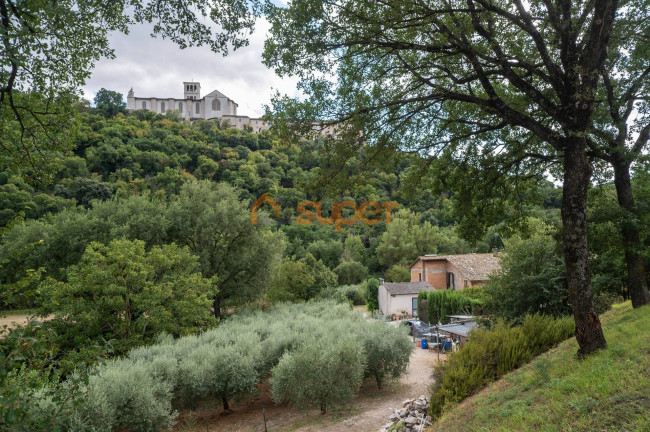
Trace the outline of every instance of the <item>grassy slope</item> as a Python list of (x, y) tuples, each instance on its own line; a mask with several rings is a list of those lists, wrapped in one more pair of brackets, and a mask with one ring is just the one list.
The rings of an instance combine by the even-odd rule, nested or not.
[(528, 430), (551, 431), (611, 431), (615, 430), (650, 431), (650, 305), (634, 310), (628, 302), (616, 306), (601, 317), (608, 345), (607, 349), (584, 360), (577, 360), (575, 354), (578, 348), (574, 337), (517, 370), (510, 373), (478, 394), (468, 399), (452, 409), (445, 410), (445, 415), (428, 431), (521, 431)]

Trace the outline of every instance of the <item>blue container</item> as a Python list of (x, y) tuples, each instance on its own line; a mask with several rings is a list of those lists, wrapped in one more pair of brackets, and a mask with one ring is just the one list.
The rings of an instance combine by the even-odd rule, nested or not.
[(452, 346), (451, 341), (446, 341), (445, 344), (444, 349), (446, 350), (450, 350)]
[(424, 349), (428, 349), (428, 343), (426, 339), (422, 339), (421, 342), (421, 348)]

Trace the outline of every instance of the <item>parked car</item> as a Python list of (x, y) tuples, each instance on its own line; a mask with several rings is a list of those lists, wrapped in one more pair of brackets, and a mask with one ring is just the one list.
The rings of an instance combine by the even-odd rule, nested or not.
[(418, 336), (424, 333), (431, 331), (432, 327), (421, 321), (416, 319), (411, 319), (413, 320), (408, 320), (404, 321), (404, 324), (409, 326), (409, 335), (414, 336), (412, 335)]

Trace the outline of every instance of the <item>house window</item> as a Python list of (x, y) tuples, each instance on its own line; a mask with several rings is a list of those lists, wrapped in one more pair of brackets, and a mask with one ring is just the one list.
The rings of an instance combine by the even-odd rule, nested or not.
[(178, 109), (181, 113), (183, 110), (183, 106), (182, 102), (178, 104)]
[(453, 289), (454, 287), (454, 273), (452, 272), (448, 272), (447, 275), (447, 288), (449, 289)]
[(418, 316), (417, 307), (417, 297), (413, 297), (412, 300), (412, 315), (413, 317), (417, 317)]
[(195, 106), (195, 112), (196, 114), (200, 114), (200, 103), (196, 103)]
[(422, 280), (422, 273), (418, 273), (420, 283)]
[(215, 111), (220, 111), (221, 109), (221, 104), (219, 100), (218, 99), (214, 99), (212, 102), (212, 110)]
[(467, 287), (468, 287), (468, 281), (466, 278), (464, 281), (464, 286)]
[(166, 111), (166, 106), (165, 102), (161, 102), (161, 113), (165, 113)]
[(146, 103), (144, 100), (142, 103), (142, 109), (146, 109)]

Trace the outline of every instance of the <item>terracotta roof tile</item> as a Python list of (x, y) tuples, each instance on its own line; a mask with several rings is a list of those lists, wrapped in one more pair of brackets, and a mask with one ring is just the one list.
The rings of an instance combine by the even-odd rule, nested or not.
[[(429, 261), (446, 260), (456, 267), (466, 278), (472, 281), (484, 281), (488, 280), (489, 274), (500, 269), (499, 259), (491, 253), (483, 254), (471, 254), (449, 255), (425, 256), (420, 256), (416, 262), (419, 260)], [(410, 267), (412, 268), (415, 262)]]

